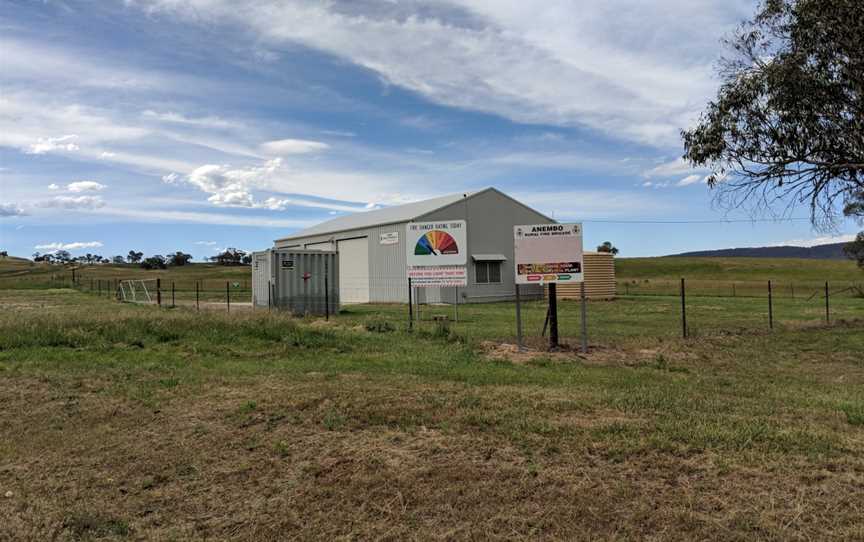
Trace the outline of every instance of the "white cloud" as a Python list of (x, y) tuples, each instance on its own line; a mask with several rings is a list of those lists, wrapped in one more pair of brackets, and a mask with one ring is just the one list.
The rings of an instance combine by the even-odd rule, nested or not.
[(38, 245), (34, 246), (35, 249), (55, 252), (61, 250), (78, 250), (90, 248), (99, 248), (104, 246), (101, 241), (91, 241), (87, 242), (72, 242), (68, 243), (56, 242)]
[(683, 186), (687, 186), (698, 183), (703, 182), (707, 178), (702, 175), (698, 174), (692, 174), (683, 178), (676, 183), (676, 186), (682, 187)]
[[(319, 177), (317, 184), (311, 183), (296, 189), (287, 188), (294, 183), (286, 183), (295, 173), (286, 168), (281, 158), (276, 158), (265, 162), (261, 165), (238, 168), (227, 165), (210, 164), (198, 167), (185, 177), (174, 173), (162, 177), (167, 184), (187, 183), (210, 195), (207, 200), (216, 206), (257, 208), (278, 211), (297, 206), (349, 212), (357, 212), (376, 208), (374, 204), (356, 205), (327, 202), (294, 197), (286, 198), (268, 197), (262, 201), (255, 198), (254, 191), (259, 190), (316, 195), (316, 187), (325, 184)], [(345, 200), (344, 191), (337, 199)], [(339, 190), (339, 186), (333, 186), (333, 190)], [(288, 190), (279, 190), (280, 186)]]
[(266, 142), (261, 145), (262, 150), (271, 155), (278, 156), (313, 153), (323, 151), (328, 149), (329, 145), (325, 143), (316, 141), (296, 139), (284, 139)]
[(23, 210), (15, 204), (11, 203), (6, 204), (4, 203), (0, 203), (0, 217), (7, 217), (22, 216), (25, 214)]
[(271, 210), (284, 210), (292, 206), (326, 209), (338, 212), (360, 212), (379, 209), (379, 207), (373, 203), (369, 203), (361, 206), (324, 202), (320, 202), (303, 199), (292, 198), (279, 199), (271, 196), (259, 204), (255, 204), (254, 207), (265, 208)]
[(65, 151), (70, 152), (79, 150), (80, 148), (74, 141), (78, 136), (73, 134), (58, 137), (38, 138), (37, 142), (27, 145), (23, 152), (30, 154), (45, 154), (51, 152)]
[(197, 241), (193, 244), (198, 245), (214, 247), (218, 244), (216, 241)]
[(683, 2), (679, 0), (600, 2), (545, 1), (539, 5), (533, 2), (501, 2), (497, 0), (455, 0), (416, 7), (411, 3), (379, 3), (370, 11), (367, 3), (324, 3), (284, 0), (198, 0), (186, 4), (170, 0), (140, 0), (137, 4), (197, 23), (229, 22), (243, 24), (265, 43), (297, 43), (344, 58), (378, 74), (384, 82), (407, 89), (440, 104), (496, 114), (519, 122), (588, 126), (624, 138), (654, 145), (678, 144), (678, 130), (690, 124), (706, 99), (716, 90), (713, 68), (719, 38), (753, 10), (746, 2), (725, 3)]
[(320, 130), (320, 133), (333, 136), (340, 137), (345, 137), (352, 138), (357, 136), (354, 132), (339, 130)]
[(162, 113), (150, 110), (145, 110), (140, 115), (145, 119), (168, 123), (181, 124), (223, 129), (240, 127), (239, 123), (226, 120), (216, 116), (194, 117), (189, 117), (180, 113), (172, 112), (166, 112)]
[(60, 186), (57, 184), (55, 183), (51, 183), (53, 184), (48, 185), (48, 189), (53, 191), (60, 190)]
[(66, 188), (70, 192), (78, 193), (82, 192), (95, 191), (99, 191), (103, 190), (106, 186), (102, 184), (95, 181), (74, 181), (76, 182), (69, 183)]
[[(266, 162), (261, 166), (255, 166), (244, 168), (233, 168), (228, 165), (218, 165), (210, 164), (199, 167), (194, 170), (185, 178), (186, 182), (211, 195), (207, 200), (218, 206), (228, 206), (251, 207), (255, 205), (251, 190), (264, 184), (269, 177), (282, 167), (282, 158), (277, 158)], [(177, 178), (172, 178), (169, 174), (167, 182), (177, 182)]]
[(72, 210), (81, 209), (96, 209), (104, 206), (106, 202), (99, 196), (57, 196), (50, 199), (37, 203), (38, 207), (53, 208), (59, 208)]
[(669, 177), (691, 174), (700, 170), (692, 168), (683, 158), (679, 158), (672, 161), (662, 163), (659, 165), (646, 171), (642, 175), (646, 178)]

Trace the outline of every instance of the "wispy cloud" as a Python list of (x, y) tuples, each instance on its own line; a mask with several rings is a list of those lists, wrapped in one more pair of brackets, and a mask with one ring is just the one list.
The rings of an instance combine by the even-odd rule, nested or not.
[(850, 242), (855, 240), (856, 236), (855, 234), (842, 234), (844, 235), (828, 236), (821, 236), (810, 238), (801, 238), (788, 240), (774, 244), (774, 246), (793, 246), (810, 247), (827, 244), (842, 243)]
[(23, 216), (26, 213), (19, 206), (13, 203), (0, 203), (0, 218), (7, 217)]
[[(540, 7), (531, 2), (458, 2), (421, 11), (396, 3), (380, 5), (371, 13), (342, 3), (311, 3), (291, 0), (242, 2), (223, 0), (202, 0), (188, 6), (167, 0), (142, 0), (137, 4), (190, 21), (229, 21), (245, 25), (267, 42), (297, 43), (336, 55), (379, 74), (385, 82), (413, 91), (439, 104), (492, 113), (520, 122), (586, 126), (651, 145), (677, 141), (679, 129), (692, 121), (699, 106), (714, 89), (712, 64), (717, 41), (725, 28), (733, 28), (743, 14), (735, 5), (725, 9), (710, 5), (672, 1), (628, 4), (626, 8), (601, 2), (574, 4), (566, 0), (549, 0)], [(654, 24), (659, 14), (675, 10), (681, 16)], [(681, 42), (689, 43), (687, 52), (679, 53)]]
[(682, 187), (704, 182), (706, 178), (705, 176), (698, 174), (691, 174), (679, 180), (676, 184), (676, 186)]
[(331, 147), (327, 144), (322, 142), (316, 141), (297, 139), (283, 139), (265, 142), (261, 146), (263, 151), (273, 156), (279, 156), (314, 153), (323, 151)]
[(105, 201), (99, 196), (93, 196), (86, 195), (82, 196), (57, 196), (43, 201), (37, 202), (37, 206), (45, 208), (60, 208), (70, 210), (90, 210), (99, 208), (105, 206)]
[(37, 141), (26, 146), (24, 150), (28, 154), (36, 154), (36, 155), (62, 151), (71, 152), (81, 149), (75, 141), (79, 137), (74, 134), (67, 135), (56, 137), (38, 138)]
[(71, 251), (92, 248), (99, 248), (105, 245), (100, 241), (92, 241), (82, 242), (70, 242), (66, 243), (62, 242), (57, 242), (35, 245), (34, 248), (39, 250), (43, 250), (55, 252), (61, 250), (67, 250)]
[(173, 112), (158, 112), (151, 110), (146, 110), (141, 113), (141, 117), (147, 120), (151, 120), (168, 123), (197, 126), (222, 129), (231, 128), (237, 128), (242, 126), (240, 123), (229, 121), (216, 116), (192, 117), (187, 116), (181, 113)]
[(68, 184), (66, 188), (69, 192), (77, 193), (81, 192), (100, 191), (107, 187), (105, 185), (95, 181), (76, 181)]

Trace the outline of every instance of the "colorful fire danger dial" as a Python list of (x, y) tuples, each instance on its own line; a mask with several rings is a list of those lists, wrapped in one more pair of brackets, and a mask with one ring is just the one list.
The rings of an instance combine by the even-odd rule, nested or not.
[(449, 233), (438, 230), (434, 230), (426, 233), (417, 241), (414, 251), (414, 255), (455, 255), (459, 253), (457, 242)]

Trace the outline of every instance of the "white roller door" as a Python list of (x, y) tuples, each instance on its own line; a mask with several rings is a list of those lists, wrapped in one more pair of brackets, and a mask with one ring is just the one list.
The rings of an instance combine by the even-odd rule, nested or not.
[(340, 300), (341, 304), (360, 303), (369, 303), (369, 256), (368, 237), (338, 241), (337, 248), (339, 255), (339, 278)]

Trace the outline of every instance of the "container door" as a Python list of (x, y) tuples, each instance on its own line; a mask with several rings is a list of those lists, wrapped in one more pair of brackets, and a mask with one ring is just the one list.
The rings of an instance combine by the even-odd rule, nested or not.
[(253, 269), (253, 294), (255, 306), (267, 306), (268, 302), (268, 292), (270, 277), (270, 252), (263, 252), (261, 253), (254, 253), (252, 265)]
[(368, 237), (338, 241), (337, 248), (339, 255), (339, 289), (340, 303), (345, 304), (368, 303), (370, 299), (369, 284), (369, 256)]

